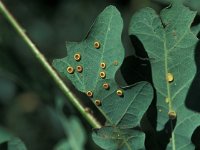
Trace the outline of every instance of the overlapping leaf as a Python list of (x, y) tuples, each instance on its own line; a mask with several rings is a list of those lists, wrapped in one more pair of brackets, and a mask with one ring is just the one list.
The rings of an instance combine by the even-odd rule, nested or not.
[[(171, 142), (168, 146), (168, 149), (180, 149), (191, 150), (195, 148), (191, 141), (191, 136), (196, 127), (200, 124), (200, 116), (196, 113), (186, 108), (185, 103), (186, 97), (192, 82), (196, 73), (196, 66), (194, 57), (195, 51), (195, 47), (198, 41), (196, 35), (192, 32), (190, 28), (191, 24), (195, 18), (196, 12), (190, 10), (186, 7), (178, 0), (174, 0), (171, 6), (161, 11), (161, 13), (159, 17), (154, 10), (150, 8), (143, 9), (134, 15), (131, 22), (130, 35), (136, 35), (142, 43), (149, 56), (152, 69), (153, 77), (153, 82), (157, 92), (157, 104), (158, 114), (157, 123), (158, 130), (162, 129), (169, 118), (167, 113), (175, 111), (177, 118), (176, 126), (172, 134), (172, 138)], [(169, 78), (167, 81), (167, 76)], [(174, 117), (176, 115), (173, 113)]]
[[(124, 97), (119, 98), (115, 93), (116, 85), (111, 83), (111, 88), (109, 92), (103, 95), (102, 100), (102, 108), (103, 112), (107, 119), (109, 125), (115, 125), (111, 127), (106, 127), (99, 130), (93, 133), (93, 138), (96, 143), (103, 148), (109, 150), (113, 150), (118, 149), (122, 150), (143, 149), (144, 145), (145, 134), (140, 131), (134, 130), (130, 128), (136, 127), (140, 125), (140, 121), (145, 112), (150, 104), (153, 96), (153, 92), (151, 87), (147, 82), (142, 82), (130, 87), (124, 89)], [(102, 91), (98, 93), (103, 93), (102, 89)]]
[[(200, 12), (200, 1), (198, 0), (182, 0), (186, 6), (188, 6), (192, 9), (197, 11)], [(152, 1), (159, 2), (164, 4), (168, 4), (174, 0), (154, 0)]]
[[(61, 74), (71, 80), (75, 87), (79, 90), (83, 92), (91, 91), (94, 94), (90, 97), (93, 101), (100, 100), (101, 104), (99, 107), (100, 110), (107, 120), (107, 127), (101, 129), (94, 133), (94, 139), (101, 147), (107, 149), (104, 145), (105, 139), (101, 136), (112, 136), (111, 141), (113, 146), (112, 149), (129, 149), (134, 145), (139, 149), (144, 146), (144, 134), (131, 128), (139, 126), (141, 119), (151, 102), (153, 94), (150, 83), (142, 82), (135, 85), (122, 88), (118, 86), (114, 79), (116, 71), (117, 71), (122, 63), (124, 56), (124, 49), (121, 40), (121, 35), (123, 23), (120, 14), (116, 8), (112, 6), (109, 6), (99, 15), (89, 34), (85, 40), (79, 43), (67, 43), (68, 55), (66, 58), (54, 60), (53, 65)], [(78, 60), (73, 59), (75, 54), (80, 54), (81, 58)], [(82, 72), (76, 70), (77, 66), (82, 66)], [(74, 72), (69, 73), (68, 67), (73, 67)], [(109, 85), (108, 89), (102, 88), (105, 83)], [(117, 95), (116, 91), (120, 89), (121, 95)], [(104, 77), (100, 76), (101, 72), (105, 73)], [(105, 67), (101, 67), (101, 63), (105, 63)], [(96, 42), (98, 46), (94, 46)], [(131, 131), (128, 135), (128, 131)]]
[(127, 130), (123, 129), (109, 127), (105, 127), (93, 133), (93, 137), (94, 141), (104, 149), (109, 150), (140, 150), (144, 149), (144, 133), (141, 132), (136, 130), (126, 129)]

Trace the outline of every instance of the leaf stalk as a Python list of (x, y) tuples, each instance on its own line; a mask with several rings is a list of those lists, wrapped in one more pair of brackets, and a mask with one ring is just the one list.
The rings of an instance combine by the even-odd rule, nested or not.
[(96, 128), (100, 128), (101, 126), (99, 122), (89, 113), (86, 112), (84, 107), (80, 102), (80, 101), (71, 91), (65, 84), (57, 74), (55, 70), (53, 69), (44, 56), (35, 45), (27, 35), (24, 30), (12, 15), (8, 10), (1, 0), (0, 1), (0, 11), (7, 20), (13, 27), (19, 35), (27, 45), (44, 68), (49, 74), (57, 85), (62, 91), (68, 99), (74, 106), (82, 115), (88, 122), (92, 127)]

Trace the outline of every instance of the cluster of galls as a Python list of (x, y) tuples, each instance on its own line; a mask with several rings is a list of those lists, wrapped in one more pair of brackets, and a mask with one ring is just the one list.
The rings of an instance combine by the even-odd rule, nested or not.
[[(105, 79), (106, 78), (106, 74), (105, 70), (106, 68), (106, 64), (105, 62), (101, 62), (100, 65), (100, 66), (102, 70), (99, 74), (99, 76), (101, 79)], [(70, 67), (67, 67), (67, 71), (69, 74), (73, 74), (75, 71), (75, 70), (72, 66), (68, 66)], [(74, 58), (76, 61), (80, 61), (81, 59), (81, 55), (80, 53), (76, 53), (74, 56)], [(80, 65), (79, 64), (76, 68), (76, 70), (78, 73), (82, 73), (83, 71), (83, 67)], [(110, 88), (110, 87), (109, 83), (105, 83), (101, 86), (106, 90), (109, 90)], [(121, 97), (123, 96), (123, 91), (120, 89), (116, 91), (116, 94)], [(94, 41), (94, 48), (99, 49), (100, 47), (100, 43), (96, 41), (95, 43)], [(91, 91), (87, 91), (86, 94), (88, 97), (92, 98), (93, 96), (93, 92)], [(96, 100), (95, 101), (96, 106), (101, 106), (102, 103), (101, 100), (98, 99)], [(118, 62), (116, 61), (115, 60), (113, 64), (116, 66), (118, 65)]]

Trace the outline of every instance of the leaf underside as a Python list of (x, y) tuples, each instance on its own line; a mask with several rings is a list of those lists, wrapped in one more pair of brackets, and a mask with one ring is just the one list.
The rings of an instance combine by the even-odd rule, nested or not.
[[(157, 96), (157, 108), (158, 112), (157, 125), (157, 129), (159, 130), (163, 129), (166, 123), (169, 119), (168, 112), (175, 112), (177, 117), (176, 125), (172, 133), (172, 137), (171, 141), (168, 145), (167, 149), (193, 150), (194, 146), (191, 141), (191, 137), (195, 129), (199, 126), (200, 122), (200, 115), (188, 109), (185, 105), (185, 101), (192, 82), (196, 73), (195, 54), (195, 47), (198, 41), (198, 40), (195, 34), (193, 34), (198, 31), (194, 28), (194, 33), (191, 31), (191, 25), (196, 15), (196, 12), (192, 11), (188, 8), (182, 5), (182, 3), (178, 0), (174, 0), (171, 6), (161, 11), (160, 16), (156, 14), (154, 10), (150, 8), (143, 9), (135, 14), (132, 19), (130, 29), (129, 31), (130, 35), (135, 35), (142, 43), (149, 56), (152, 69), (153, 79), (153, 83), (155, 87)], [(170, 79), (167, 80), (167, 74), (170, 73), (170, 77), (174, 78), (169, 82)]]
[[(57, 59), (53, 61), (53, 65), (63, 76), (68, 78), (79, 91), (86, 93), (90, 91), (94, 94), (90, 97), (94, 104), (96, 100), (100, 100), (101, 105), (97, 105), (102, 114), (104, 115), (107, 121), (106, 126), (93, 132), (93, 139), (98, 145), (104, 149), (120, 149), (129, 150), (133, 148), (140, 149), (144, 147), (144, 142), (145, 134), (138, 130), (131, 129), (140, 125), (140, 121), (150, 104), (153, 96), (153, 91), (151, 86), (149, 83), (145, 82), (138, 83), (134, 85), (125, 87), (121, 87), (116, 83), (115, 78), (116, 71), (118, 70), (124, 58), (124, 49), (121, 41), (121, 37), (123, 22), (119, 12), (114, 6), (109, 6), (98, 16), (87, 37), (83, 41), (78, 43), (74, 42), (67, 42), (68, 56), (62, 59)], [(74, 59), (74, 54), (78, 54), (82, 57), (78, 60)], [(72, 74), (66, 69), (71, 66), (74, 70)], [(77, 66), (82, 66), (82, 72), (77, 71)], [(109, 85), (108, 89), (102, 88), (105, 83)], [(102, 72), (106, 75), (103, 77), (99, 74)], [(119, 89), (122, 95), (116, 94)], [(101, 67), (101, 63), (105, 63), (105, 67)], [(103, 138), (108, 136), (109, 140)], [(98, 45), (94, 46), (96, 42)]]

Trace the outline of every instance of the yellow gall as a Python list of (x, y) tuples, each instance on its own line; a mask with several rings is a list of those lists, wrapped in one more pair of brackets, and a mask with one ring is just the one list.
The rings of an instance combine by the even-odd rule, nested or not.
[(74, 59), (77, 61), (80, 61), (81, 59), (81, 55), (77, 53), (77, 54), (74, 55)]
[(165, 101), (167, 104), (169, 103), (170, 99), (168, 98), (166, 98)]
[(102, 72), (99, 73), (99, 75), (103, 80), (106, 76), (106, 73), (102, 71)]
[(169, 119), (173, 120), (176, 119), (177, 116), (175, 111), (169, 111), (168, 113)]
[(104, 69), (106, 68), (106, 64), (105, 63), (101, 63), (100, 66), (103, 70)]
[(117, 90), (116, 94), (121, 97), (122, 95), (123, 97), (123, 91), (121, 90)]
[(91, 91), (87, 91), (86, 94), (88, 97), (93, 97), (93, 92)]
[(95, 100), (96, 107), (97, 106), (101, 106), (101, 101), (99, 100)]
[(174, 79), (174, 77), (172, 73), (167, 73), (166, 78), (166, 79), (168, 82), (172, 82)]
[(67, 66), (67, 71), (69, 74), (73, 74), (74, 72), (74, 68), (70, 66), (68, 68)]
[(95, 43), (94, 41), (94, 47), (97, 49), (101, 48), (100, 47), (100, 43), (96, 41)]

